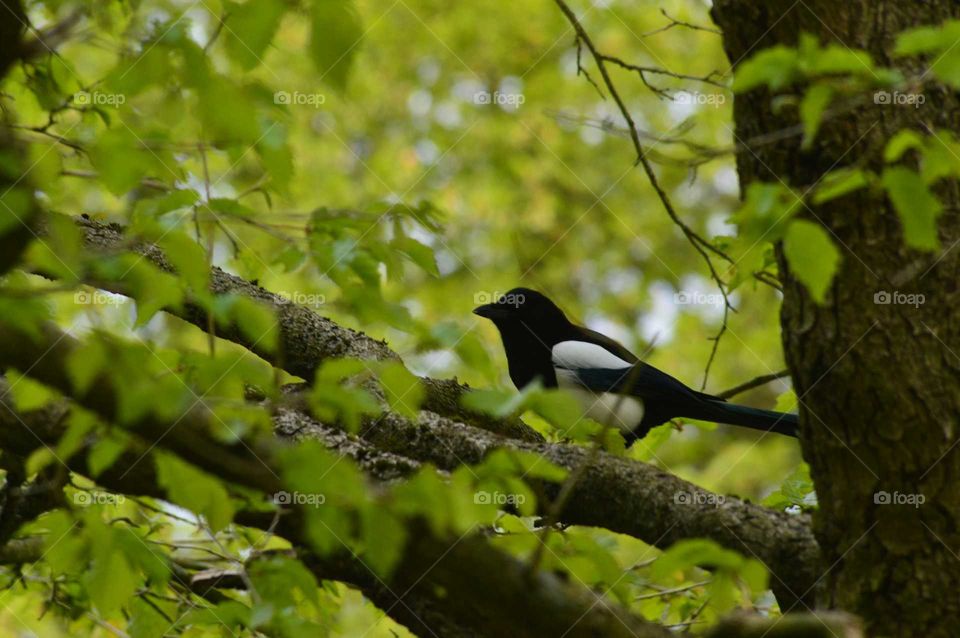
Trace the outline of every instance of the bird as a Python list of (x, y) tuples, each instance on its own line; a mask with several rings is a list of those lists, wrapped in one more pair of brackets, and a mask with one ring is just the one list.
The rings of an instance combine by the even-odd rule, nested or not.
[(495, 298), (493, 302), (478, 306), (473, 313), (492, 321), (500, 334), (507, 360), (510, 378), (519, 391), (538, 379), (543, 387), (566, 389), (575, 395), (586, 416), (606, 426), (618, 428), (629, 444), (646, 435), (650, 429), (677, 418), (687, 418), (743, 427), (797, 437), (798, 415), (728, 403), (725, 399), (692, 389), (668, 374), (642, 361), (623, 345), (603, 334), (571, 322), (557, 305), (542, 293), (519, 286)]

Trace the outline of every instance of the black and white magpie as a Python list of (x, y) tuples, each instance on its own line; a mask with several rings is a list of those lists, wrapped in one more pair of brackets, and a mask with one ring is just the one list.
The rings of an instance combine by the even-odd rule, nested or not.
[(723, 399), (691, 389), (675, 378), (641, 361), (621, 344), (606, 336), (571, 322), (553, 302), (541, 293), (525, 288), (514, 288), (493, 302), (475, 308), (473, 313), (492, 320), (502, 337), (511, 379), (519, 390), (538, 378), (545, 387), (567, 389), (575, 393), (583, 408), (585, 415), (600, 423), (619, 428), (628, 441), (643, 437), (651, 428), (675, 418), (688, 418), (741, 426), (793, 436), (797, 436), (798, 416), (728, 403)]

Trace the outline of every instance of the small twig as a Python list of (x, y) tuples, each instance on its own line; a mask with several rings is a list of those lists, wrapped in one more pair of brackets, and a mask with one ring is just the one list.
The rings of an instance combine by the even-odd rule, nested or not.
[(8, 124), (9, 128), (22, 130), (46, 136), (65, 146), (81, 152), (85, 152), (84, 148), (80, 143), (48, 131), (46, 127), (32, 127), (14, 124)]
[(634, 597), (633, 601), (656, 598), (681, 593), (700, 587), (707, 585), (712, 581), (708, 579), (703, 581), (684, 586), (668, 589), (664, 589), (651, 594), (645, 594)]
[(22, 44), (20, 54), (21, 60), (29, 60), (47, 53), (57, 55), (55, 49), (69, 38), (73, 29), (80, 21), (85, 13), (81, 10), (75, 10), (61, 21), (42, 31), (39, 31), (33, 27), (28, 25), (29, 29), (34, 32), (35, 38)]
[(721, 326), (716, 335), (707, 339), (713, 342), (712, 348), (706, 364), (700, 390), (703, 391), (706, 387), (708, 380), (710, 370), (717, 354), (721, 338), (727, 332), (729, 311), (731, 307), (727, 302), (724, 307), (724, 312)]
[[(141, 179), (139, 184), (145, 188), (165, 192), (174, 191), (173, 187), (161, 181), (149, 178)], [(95, 180), (100, 179), (99, 174), (95, 172), (75, 169), (63, 169), (60, 174), (64, 176)]]
[(663, 188), (645, 154), (635, 122), (609, 75), (604, 57), (597, 49), (577, 17), (564, 0), (554, 0), (575, 30), (577, 39), (583, 43), (591, 53), (606, 87), (628, 125), (632, 142), (637, 155), (637, 162), (642, 166), (647, 177), (671, 220), (679, 227), (690, 243), (705, 261), (712, 277), (720, 288), (726, 307), (730, 305), (724, 283), (714, 265), (709, 252), (733, 264), (733, 259), (699, 235), (680, 218)]
[(667, 31), (676, 27), (684, 27), (689, 29), (702, 31), (718, 35), (722, 35), (722, 31), (713, 28), (697, 25), (687, 22), (678, 20), (669, 15), (666, 10), (661, 8), (661, 14), (665, 16), (670, 22), (665, 26), (640, 34), (640, 37), (646, 37)]
[(582, 42), (578, 37), (576, 41), (577, 53), (576, 59), (577, 67), (577, 75), (583, 75), (587, 80), (596, 90), (600, 97), (605, 100), (606, 97), (600, 87), (581, 63), (582, 55)]
[(725, 89), (730, 89), (727, 85), (717, 80), (712, 79), (715, 76), (721, 76), (720, 71), (713, 71), (705, 76), (697, 76), (678, 73), (674, 72), (658, 67), (637, 65), (629, 63), (618, 57), (606, 54), (601, 54), (601, 57), (606, 61), (614, 64), (628, 70), (635, 71), (644, 79), (644, 73), (664, 75), (678, 79), (702, 82), (708, 84)]
[(225, 25), (226, 20), (229, 16), (229, 13), (225, 12), (218, 17), (218, 22), (216, 27), (210, 38), (203, 48), (204, 53), (206, 54), (219, 37)]
[(716, 396), (723, 399), (727, 399), (747, 391), (779, 379), (787, 377), (791, 374), (785, 369), (774, 373), (760, 376), (718, 394)]

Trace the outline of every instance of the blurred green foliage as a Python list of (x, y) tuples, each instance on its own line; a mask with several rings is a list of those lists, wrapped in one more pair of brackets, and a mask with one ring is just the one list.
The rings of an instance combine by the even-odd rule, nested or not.
[[(572, 3), (599, 50), (656, 71), (644, 73), (608, 64), (662, 185), (684, 222), (735, 260), (718, 263), (733, 306), (707, 379), (704, 373), (724, 317), (724, 298), (699, 255), (669, 217), (636, 160), (624, 120), (584, 55), (580, 74), (573, 30), (554, 3), (499, 5), (413, 0), (81, 1), (26, 2), (31, 23), (41, 31), (80, 11), (83, 17), (57, 51), (14, 66), (3, 83), (0, 104), (22, 150), (0, 149), (0, 173), (17, 181), (0, 196), (0, 235), (14, 229), (36, 201), (49, 212), (47, 237), (30, 245), (22, 270), (51, 274), (62, 287), (16, 270), (2, 279), (2, 320), (32, 334), (49, 318), (83, 338), (84, 346), (68, 361), (67, 374), (79, 394), (105, 375), (122, 391), (115, 425), (74, 410), (61, 444), (29, 459), (31, 474), (56, 465), (96, 435), (88, 460), (94, 478), (135, 445), (121, 426), (149, 417), (171, 420), (201, 402), (212, 411), (218, 440), (232, 442), (270, 431), (269, 413), (244, 400), (251, 387), (273, 399), (290, 378), (251, 354), (159, 312), (191, 301), (208, 311), (214, 329), (233, 324), (263, 351), (275, 351), (278, 331), (273, 314), (250, 299), (208, 292), (207, 271), (214, 264), (346, 325), (386, 339), (405, 362), (325, 361), (307, 396), (313, 414), (356, 430), (383, 398), (392, 410), (413, 418), (425, 395), (415, 375), (458, 378), (485, 389), (468, 397), (473, 407), (503, 414), (517, 412), (551, 439), (590, 443), (603, 430), (606, 450), (652, 463), (711, 490), (796, 510), (816, 505), (796, 441), (697, 423), (664, 425), (627, 450), (617, 436), (575, 416), (565, 395), (535, 387), (517, 395), (510, 387), (498, 336), (469, 310), (519, 284), (544, 291), (578, 320), (611, 336), (692, 386), (719, 391), (782, 368), (777, 292), (754, 277), (776, 278), (770, 242), (782, 240), (791, 270), (822, 302), (844, 253), (821, 226), (798, 216), (803, 209), (864, 188), (884, 188), (900, 215), (910, 246), (935, 250), (936, 183), (960, 176), (956, 138), (946, 133), (902, 133), (887, 143), (882, 175), (860, 168), (837, 168), (816, 185), (756, 183), (741, 197), (734, 165), (733, 91), (796, 106), (805, 148), (813, 144), (830, 109), (908, 80), (862, 53), (801, 37), (798, 46), (759, 51), (732, 77), (705, 1)], [(170, 504), (100, 493), (87, 480), (67, 489), (73, 501), (24, 529), (47, 537), (45, 557), (24, 576), (6, 569), (0, 631), (52, 636), (104, 633), (107, 621), (132, 636), (216, 636), (227, 626), (244, 634), (404, 636), (404, 631), (347, 586), (318, 582), (299, 562), (274, 552), (252, 562), (248, 575), (254, 591), (194, 610), (171, 593), (171, 559), (234, 566), (258, 551), (287, 548), (281, 540), (231, 523), (250, 496), (165, 453), (152, 460)], [(739, 606), (775, 609), (762, 565), (705, 541), (689, 540), (663, 552), (634, 539), (597, 529), (571, 528), (546, 534), (535, 526), (536, 479), (563, 480), (563, 470), (538, 458), (502, 452), (445, 476), (427, 466), (403, 484), (374, 490), (356, 467), (314, 443), (284, 453), (280, 470), (288, 494), (323, 496), (322, 506), (306, 508), (311, 547), (322, 554), (346, 546), (383, 577), (396, 566), (411, 517), (423, 518), (435, 533), (458, 536), (483, 526), (496, 546), (526, 559), (541, 551), (541, 565), (609, 595), (654, 621), (698, 627)], [(163, 248), (178, 277), (133, 254), (91, 255), (71, 218), (80, 215), (119, 224)], [(934, 77), (957, 86), (960, 49), (954, 50), (956, 24), (906, 33), (897, 44), (898, 55), (939, 55)], [(11, 371), (14, 398), (21, 410), (43, 405), (56, 395)], [(797, 398), (777, 381), (737, 399), (792, 410)], [(81, 285), (83, 281), (112, 282), (124, 297)]]

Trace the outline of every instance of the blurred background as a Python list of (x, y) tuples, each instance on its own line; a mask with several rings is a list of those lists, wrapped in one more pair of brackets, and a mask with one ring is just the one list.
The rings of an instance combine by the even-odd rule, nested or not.
[[(451, 3), (431, 0), (356, 0), (355, 15), (361, 39), (350, 51), (348, 73), (337, 66), (322, 74), (311, 59), (325, 45), (311, 40), (311, 19), (296, 10), (283, 11), (273, 43), (257, 52), (220, 23), (221, 16), (244, 5), (207, 0), (84, 3), (92, 17), (32, 78), (14, 77), (4, 85), (3, 107), (13, 110), (41, 170), (60, 175), (39, 196), (51, 210), (136, 226), (138, 217), (162, 206), (190, 232), (197, 221), (176, 197), (191, 190), (221, 216), (201, 220), (216, 264), (353, 328), (387, 340), (417, 375), (458, 378), (474, 386), (511, 388), (498, 334), (470, 310), (517, 285), (535, 288), (553, 297), (572, 318), (621, 341), (644, 359), (693, 387), (715, 393), (784, 368), (779, 335), (779, 292), (747, 278), (730, 296), (733, 307), (707, 379), (705, 369), (724, 317), (723, 299), (702, 259), (668, 216), (640, 166), (618, 107), (592, 84), (601, 80), (586, 50), (580, 56), (591, 77), (579, 73), (574, 31), (553, 1)], [(698, 0), (570, 2), (598, 49), (632, 64), (667, 71), (644, 73), (608, 66), (661, 182), (683, 220), (708, 240), (733, 233), (730, 218), (739, 202), (728, 61), (709, 15), (709, 3)], [(628, 452), (714, 491), (760, 501), (779, 488), (801, 462), (796, 441), (732, 428), (688, 424), (681, 429), (666, 426)], [(107, 303), (81, 304), (69, 293), (56, 298), (58, 317), (76, 333), (98, 327), (170, 348), (205, 348), (205, 334), (162, 313), (137, 328), (132, 304), (118, 297)], [(43, 29), (81, 2), (26, 2), (33, 25)], [(736, 397), (741, 402), (772, 409), (790, 386), (781, 380)], [(54, 126), (39, 132), (65, 95), (96, 108), (58, 110)], [(93, 149), (81, 153), (49, 133)], [(220, 145), (217, 140), (237, 131), (240, 142)], [(206, 64), (195, 60), (206, 48)]]

